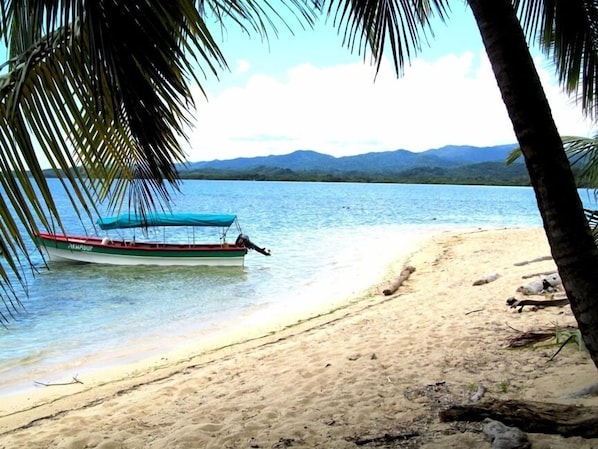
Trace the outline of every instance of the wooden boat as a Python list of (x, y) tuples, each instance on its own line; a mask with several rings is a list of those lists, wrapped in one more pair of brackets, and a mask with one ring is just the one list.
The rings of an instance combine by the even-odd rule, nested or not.
[[(100, 229), (105, 231), (129, 229), (142, 230), (143, 240), (138, 240), (135, 232), (132, 238), (113, 238), (109, 236), (83, 236), (48, 233), (40, 233), (35, 236), (36, 243), (45, 250), (50, 260), (63, 260), (115, 265), (210, 266), (243, 266), (245, 256), (250, 248), (269, 257), (270, 251), (254, 245), (246, 235), (239, 233), (235, 243), (231, 244), (226, 242), (227, 233), (233, 224), (241, 231), (236, 215), (220, 214), (201, 214), (179, 213), (177, 214), (149, 214), (143, 215), (127, 214), (99, 219), (96, 223)], [(171, 227), (185, 227), (191, 230), (191, 235), (187, 242), (172, 242), (163, 237), (161, 241), (147, 240), (149, 235), (148, 230), (160, 227), (164, 229)], [(196, 228), (219, 228), (220, 236), (218, 243), (196, 243)]]

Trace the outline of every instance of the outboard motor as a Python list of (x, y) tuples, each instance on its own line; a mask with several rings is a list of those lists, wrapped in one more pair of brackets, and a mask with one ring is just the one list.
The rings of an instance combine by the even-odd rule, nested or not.
[(236, 246), (244, 247), (248, 249), (252, 249), (266, 256), (271, 256), (270, 250), (263, 248), (261, 248), (254, 244), (249, 238), (249, 237), (243, 234), (239, 234), (235, 242)]

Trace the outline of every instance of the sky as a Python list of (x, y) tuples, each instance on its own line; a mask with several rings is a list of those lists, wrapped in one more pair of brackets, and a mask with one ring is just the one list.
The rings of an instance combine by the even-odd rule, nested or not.
[[(465, 4), (453, 9), (447, 23), (435, 22), (433, 28), (435, 35), (405, 69), (404, 75), (398, 79), (389, 60), (384, 60), (377, 76), (375, 68), (359, 54), (343, 47), (342, 38), (330, 23), (318, 23), (314, 30), (303, 30), (291, 22), (294, 34), (284, 29), (266, 44), (257, 36), (249, 37), (230, 27), (225, 37), (218, 34), (220, 47), (231, 70), (221, 72), (218, 79), (211, 77), (201, 81), (207, 97), (198, 88), (194, 89), (196, 106), (194, 127), (188, 131), (189, 143), (183, 147), (190, 162), (284, 154), (299, 150), (311, 150), (337, 157), (401, 149), (417, 152), (449, 145), (488, 146), (517, 143), (473, 18)], [(552, 66), (536, 51), (532, 51), (560, 135), (592, 136), (594, 132), (590, 122), (584, 119), (579, 108), (559, 88)]]

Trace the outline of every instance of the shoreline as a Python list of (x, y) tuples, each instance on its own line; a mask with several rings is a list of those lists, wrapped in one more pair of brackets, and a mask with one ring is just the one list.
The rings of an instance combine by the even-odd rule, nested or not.
[[(355, 447), (347, 438), (357, 435), (375, 435), (405, 427), (419, 428), (422, 447), (467, 447), (484, 439), (478, 432), (458, 432), (448, 424), (440, 424), (429, 401), (432, 387), (454, 402), (462, 401), (472, 385), (485, 385), (490, 396), (598, 405), (597, 397), (565, 401), (563, 396), (598, 380), (596, 370), (588, 356), (569, 345), (548, 365), (547, 361), (557, 347), (506, 351), (504, 342), (516, 329), (525, 331), (557, 324), (562, 327), (574, 321), (568, 307), (518, 313), (504, 304), (507, 297), (514, 295), (521, 276), (554, 268), (552, 260), (517, 267), (513, 264), (550, 254), (542, 228), (511, 229), (444, 232), (427, 238), (416, 252), (398, 257), (383, 274), (385, 279), (340, 306), (307, 319), (292, 318), (296, 321), (271, 332), (248, 335), (245, 328), (233, 339), (214, 341), (156, 357), (85, 380), (84, 384), (47, 387), (42, 390), (46, 395), (14, 398), (0, 407), (0, 441), (26, 447), (94, 447), (102, 442), (120, 443), (120, 447), (275, 447), (277, 441), (293, 440), (298, 447)], [(394, 295), (385, 296), (381, 293), (406, 264), (417, 269)], [(577, 439), (543, 435), (537, 440), (567, 447), (592, 447)], [(473, 287), (472, 282), (494, 271), (499, 275), (495, 282)]]
[[(241, 328), (245, 331), (269, 332), (296, 319), (300, 319), (344, 305), (361, 292), (378, 283), (387, 266), (398, 257), (405, 257), (417, 249), (418, 242), (437, 231), (398, 228), (376, 237), (364, 235), (363, 240), (339, 247), (334, 258), (328, 257), (325, 264), (320, 264), (323, 269), (317, 271), (296, 283), (278, 282), (273, 290), (265, 290), (253, 300), (245, 301), (243, 297), (228, 296), (221, 298), (229, 301), (223, 311), (204, 316), (188, 314), (183, 321), (170, 322), (166, 318), (167, 325), (158, 330), (148, 327), (143, 327), (143, 332), (117, 333), (123, 337), (108, 343), (100, 336), (82, 337), (85, 346), (69, 346), (69, 340), (56, 344), (49, 334), (42, 341), (49, 342), (39, 354), (32, 347), (21, 360), (16, 358), (8, 359), (0, 386), (0, 405), (6, 396), (13, 396), (15, 391), (26, 393), (37, 390), (35, 382), (54, 383), (69, 382), (75, 375), (83, 380), (89, 371), (98, 371), (117, 365), (130, 365), (139, 363), (146, 359), (179, 351), (190, 343), (215, 340), (225, 333), (236, 334), (235, 329)], [(391, 246), (372, 249), (384, 241), (396, 241), (397, 234), (401, 240)], [(235, 309), (230, 304), (238, 301), (242, 305)], [(115, 317), (117, 325), (128, 320)], [(159, 316), (164, 311), (156, 311), (152, 316)], [(138, 301), (138, 307), (144, 308), (144, 303)], [(60, 349), (62, 344), (66, 348), (64, 353)], [(264, 272), (262, 267), (251, 267)], [(104, 329), (111, 327), (101, 323)], [(252, 275), (250, 270), (244, 276)]]
[[(177, 343), (169, 342), (166, 348), (158, 347), (159, 340), (151, 338), (150, 343), (142, 341), (130, 341), (135, 350), (123, 350), (117, 356), (113, 354), (102, 358), (98, 357), (83, 361), (68, 370), (62, 367), (42, 372), (45, 377), (31, 378), (17, 385), (5, 384), (0, 395), (0, 419), (21, 411), (35, 409), (48, 403), (84, 393), (90, 389), (124, 381), (165, 369), (169, 371), (172, 366), (232, 348), (243, 347), (304, 325), (310, 326), (315, 320), (324, 319), (362, 300), (364, 296), (380, 294), (387, 284), (393, 270), (419, 249), (419, 245), (439, 231), (416, 232), (410, 231), (408, 244), (400, 245), (394, 252), (386, 248), (377, 255), (387, 262), (369, 267), (362, 273), (369, 281), (352, 284), (349, 293), (344, 287), (341, 292), (322, 291), (322, 285), (318, 290), (318, 296), (326, 296), (325, 301), (319, 302), (312, 299), (305, 300), (308, 295), (301, 293), (305, 298), (299, 306), (280, 303), (253, 306), (244, 310), (241, 315), (176, 336)], [(3, 393), (12, 388), (18, 388), (18, 393)], [(4, 431), (0, 423), (0, 434)], [(73, 393), (68, 391), (78, 387)]]

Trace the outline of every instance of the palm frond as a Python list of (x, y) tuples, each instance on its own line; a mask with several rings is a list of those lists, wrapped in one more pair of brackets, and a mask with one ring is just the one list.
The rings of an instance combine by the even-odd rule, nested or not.
[[(598, 136), (591, 138), (576, 136), (562, 136), (563, 145), (565, 152), (572, 167), (580, 169), (580, 177), (583, 182), (592, 188), (598, 189)], [(506, 161), (507, 166), (513, 163), (523, 154), (519, 147), (512, 150), (508, 155)]]
[(211, 17), (216, 24), (223, 30), (227, 27), (227, 23), (231, 22), (242, 30), (248, 35), (255, 33), (264, 41), (268, 41), (271, 33), (278, 36), (278, 28), (277, 23), (292, 33), (293, 29), (288, 18), (294, 19), (294, 23), (302, 28), (314, 26), (316, 18), (316, 12), (321, 9), (320, 0), (282, 0), (275, 3), (267, 0), (261, 2), (230, 0), (213, 0), (205, 2), (201, 0), (197, 2), (200, 13), (205, 17)]
[(571, 165), (580, 169), (580, 176), (583, 182), (592, 188), (598, 189), (598, 139), (573, 136), (566, 136), (562, 138), (565, 151), (569, 159)]
[(594, 119), (598, 118), (598, 99), (595, 94), (598, 90), (598, 29), (596, 25), (598, 21), (598, 3), (593, 0), (567, 0), (566, 2), (557, 0), (529, 1), (518, 0), (514, 2), (520, 13), (521, 20), (528, 37), (541, 46), (547, 56), (552, 59), (556, 67), (560, 83), (569, 93), (574, 95), (586, 114)]
[(328, 16), (333, 18), (333, 23), (343, 33), (343, 43), (352, 51), (357, 51), (365, 56), (369, 49), (379, 71), (384, 49), (389, 45), (396, 74), (401, 77), (405, 66), (421, 49), (421, 42), (427, 40), (429, 35), (433, 35), (430, 25), (430, 18), (436, 13), (443, 21), (448, 11), (448, 2), (441, 0), (386, 0), (374, 2), (367, 0), (330, 0), (326, 11)]
[[(7, 42), (9, 58), (0, 68), (0, 144), (4, 148), (0, 155), (0, 258), (0, 295), (9, 314), (0, 313), (0, 324), (18, 307), (18, 296), (11, 283), (17, 280), (26, 289), (26, 276), (21, 275), (23, 269), (31, 264), (24, 236), (34, 234), (40, 228), (62, 228), (60, 210), (56, 207), (40, 159), (42, 155), (59, 179), (80, 221), (92, 220), (99, 202), (113, 209), (127, 208), (139, 213), (168, 208), (172, 189), (177, 189), (179, 180), (174, 164), (186, 161), (182, 146), (195, 107), (190, 85), (203, 86), (199, 76), (217, 75), (228, 66), (211, 33), (204, 6), (219, 20), (226, 17), (265, 37), (274, 24), (267, 14), (279, 10), (268, 2), (239, 1), (147, 0), (42, 1), (28, 0), (18, 1), (0, 1), (0, 40)], [(280, 0), (302, 21), (313, 24), (313, 6), (300, 0)]]
[(510, 151), (505, 161), (506, 165), (510, 165), (516, 162), (523, 154), (519, 146)]
[(585, 216), (595, 241), (598, 246), (598, 211), (594, 210), (584, 209)]

